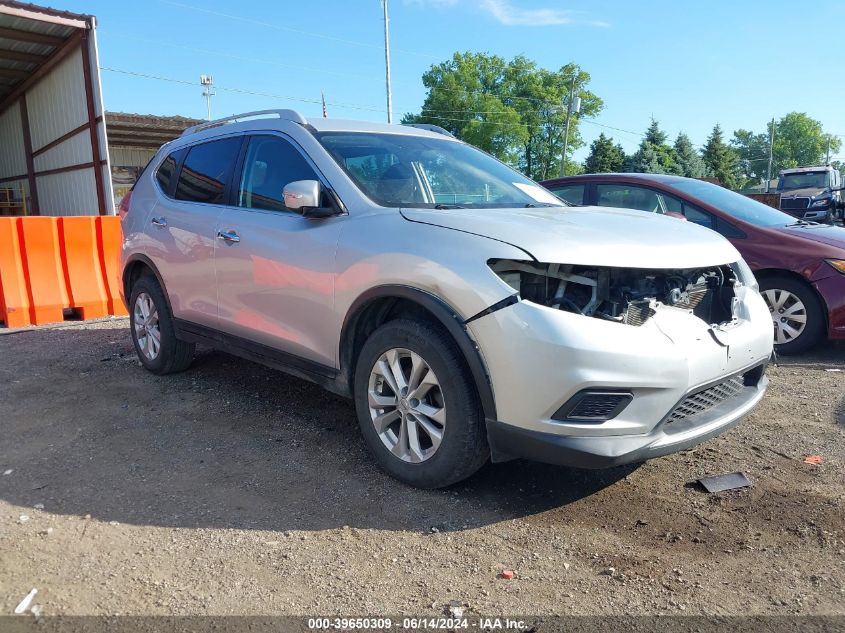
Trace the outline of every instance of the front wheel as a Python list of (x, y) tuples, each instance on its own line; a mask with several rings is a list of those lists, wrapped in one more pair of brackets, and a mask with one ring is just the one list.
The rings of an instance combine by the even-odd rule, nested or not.
[(760, 290), (772, 316), (775, 348), (778, 353), (786, 355), (802, 353), (817, 344), (823, 335), (825, 327), (824, 311), (821, 302), (811, 287), (804, 282), (787, 276), (778, 275), (764, 278), (760, 281)]
[(489, 456), (484, 419), (479, 400), (462, 356), (451, 338), (441, 330), (425, 322), (401, 319), (389, 322), (377, 329), (365, 343), (358, 357), (354, 380), (354, 398), (361, 431), (370, 450), (382, 468), (397, 479), (414, 486), (425, 488), (444, 487), (469, 477), (483, 465)]

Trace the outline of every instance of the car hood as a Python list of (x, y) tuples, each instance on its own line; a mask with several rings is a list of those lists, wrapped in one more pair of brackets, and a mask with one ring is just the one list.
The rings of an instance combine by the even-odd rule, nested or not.
[(815, 187), (816, 188), (806, 188), (785, 190), (780, 193), (783, 198), (806, 197), (817, 197), (829, 193), (827, 189)]
[(731, 263), (740, 259), (739, 253), (726, 239), (714, 232), (694, 224), (652, 213), (603, 207), (550, 207), (546, 208), (491, 209), (401, 209), (402, 214), (408, 221), (424, 223), (483, 236), (518, 247), (540, 262), (644, 268), (693, 268)]
[(845, 253), (845, 228), (819, 224), (805, 226), (786, 226), (782, 230), (793, 236), (820, 243), (840, 249)]

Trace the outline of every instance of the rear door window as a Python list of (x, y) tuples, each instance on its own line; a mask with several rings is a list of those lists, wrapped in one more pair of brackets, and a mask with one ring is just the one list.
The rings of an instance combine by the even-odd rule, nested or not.
[(210, 204), (224, 204), (227, 185), (231, 177), (236, 162), (242, 139), (241, 137), (230, 137), (197, 145), (191, 147), (181, 169), (176, 188), (176, 199), (180, 200)]
[(573, 204), (580, 205), (584, 204), (584, 200), (585, 184), (573, 184), (575, 185), (557, 186), (549, 187), (549, 190), (557, 196), (562, 199)]
[(633, 209), (650, 212), (662, 213), (660, 202), (656, 192), (646, 188), (636, 186), (620, 184), (597, 184), (596, 189), (598, 206)]

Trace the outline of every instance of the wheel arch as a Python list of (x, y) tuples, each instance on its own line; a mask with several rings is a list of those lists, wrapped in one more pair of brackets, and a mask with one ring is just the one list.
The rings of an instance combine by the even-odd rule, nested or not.
[(403, 316), (423, 317), (442, 327), (454, 341), (463, 356), (479, 397), (486, 419), (496, 420), (496, 409), (490, 378), (479, 348), (466, 329), (463, 317), (450, 305), (432, 293), (414, 287), (401, 285), (384, 285), (367, 290), (354, 301), (347, 313), (341, 330), (339, 356), (342, 379), (347, 382), (348, 389), (351, 394), (356, 362), (358, 353), (369, 334), (382, 324)]
[(766, 279), (770, 279), (778, 277), (784, 277), (802, 284), (811, 291), (813, 295), (817, 300), (821, 309), (825, 332), (829, 332), (829, 308), (824, 298), (819, 292), (813, 283), (799, 273), (784, 269), (768, 268), (754, 271), (755, 278), (760, 282)]
[(123, 269), (122, 276), (122, 287), (127, 307), (131, 309), (129, 305), (132, 286), (136, 281), (147, 273), (151, 273), (155, 278), (162, 290), (170, 314), (172, 314), (172, 309), (167, 291), (160, 273), (154, 263), (147, 257), (141, 254), (133, 254), (126, 263)]

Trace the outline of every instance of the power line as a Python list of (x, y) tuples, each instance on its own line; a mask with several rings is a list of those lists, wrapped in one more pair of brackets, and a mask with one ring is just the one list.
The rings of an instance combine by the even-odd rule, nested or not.
[(298, 65), (282, 63), (267, 59), (243, 56), (212, 49), (200, 48), (152, 38), (141, 37), (125, 33), (105, 30), (105, 35), (133, 39), (141, 42), (165, 46), (206, 55), (215, 55), (239, 61), (262, 64), (282, 68), (311, 72), (316, 72), (345, 77), (365, 79), (372, 79), (372, 76)]
[[(233, 93), (267, 97), (277, 99), (295, 101), (306, 103), (319, 104), (323, 102), (319, 99), (315, 99), (289, 95), (284, 95), (235, 87), (215, 85), (215, 89)], [(147, 79), (162, 81), (177, 84), (184, 85), (197, 86), (196, 82), (157, 75), (154, 75), (110, 67), (100, 66), (101, 70)], [(375, 108), (357, 104), (353, 104), (338, 102), (327, 102), (328, 105), (332, 105), (337, 107), (378, 112), (385, 112), (380, 108)]]
[[(236, 20), (277, 30), (296, 33), (302, 35), (313, 37), (359, 47), (382, 50), (382, 46), (366, 42), (346, 39), (296, 28), (276, 24), (242, 16), (226, 13), (173, 1), (174, 0), (159, 0), (165, 4), (232, 20)], [(400, 48), (394, 48), (393, 50), (413, 55), (435, 59), (439, 57), (432, 54)]]

